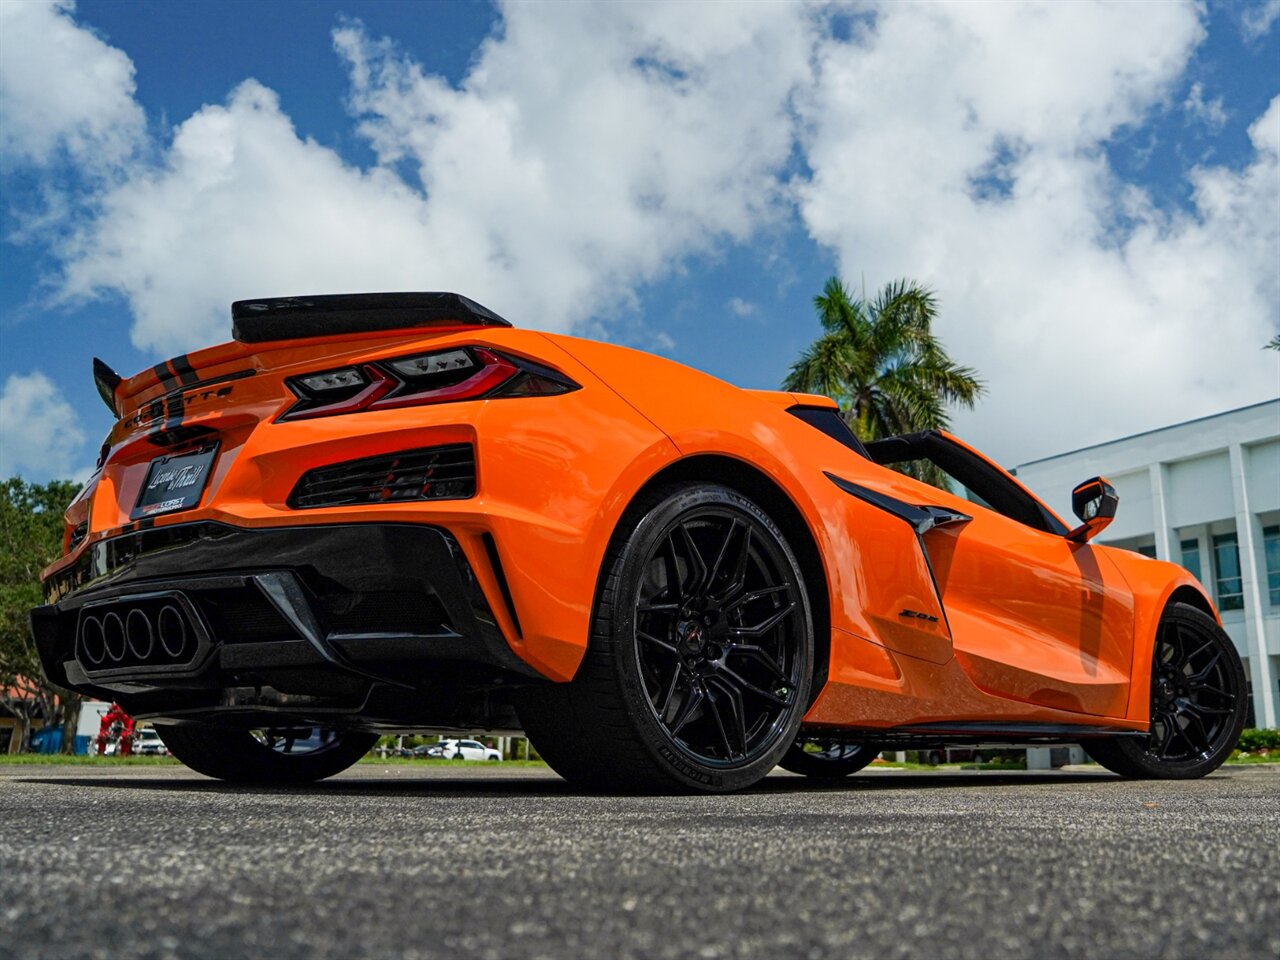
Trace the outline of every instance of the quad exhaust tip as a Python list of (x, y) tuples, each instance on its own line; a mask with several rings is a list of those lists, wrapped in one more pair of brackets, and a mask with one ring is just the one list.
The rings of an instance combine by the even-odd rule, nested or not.
[(81, 652), (90, 665), (95, 666), (102, 664), (106, 656), (105, 638), (102, 621), (94, 616), (86, 616), (83, 620), (81, 625), (80, 640)]
[(182, 667), (195, 659), (201, 647), (198, 630), (184, 606), (176, 595), (154, 596), (133, 600), (123, 599), (109, 604), (104, 613), (100, 607), (82, 614), (78, 634), (78, 654), (87, 670), (99, 670), (138, 667)]
[(123, 621), (117, 613), (113, 611), (107, 613), (102, 619), (103, 632), (106, 656), (113, 662), (119, 662), (123, 660), (126, 652), (126, 641)]
[(166, 605), (161, 610), (158, 617), (158, 629), (161, 645), (165, 653), (176, 660), (180, 658), (187, 645), (187, 631), (185, 619), (175, 605)]
[(140, 608), (135, 608), (129, 611), (125, 621), (125, 633), (130, 652), (140, 660), (144, 661), (150, 656), (154, 646), (154, 631), (150, 620), (145, 612)]

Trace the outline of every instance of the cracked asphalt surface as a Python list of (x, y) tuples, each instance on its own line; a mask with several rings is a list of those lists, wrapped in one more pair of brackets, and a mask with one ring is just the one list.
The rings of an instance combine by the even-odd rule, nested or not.
[(748, 794), (728, 797), (600, 797), (575, 794), (554, 775), (530, 768), (437, 768), (362, 764), (338, 778), (301, 790), (226, 787), (177, 767), (0, 766), (0, 956), (25, 958), (446, 957), (478, 958), (1033, 957), (1277, 958), (1280, 950), (1280, 767), (1228, 767), (1202, 782), (1126, 782), (1102, 773), (870, 772), (830, 788), (778, 773)]

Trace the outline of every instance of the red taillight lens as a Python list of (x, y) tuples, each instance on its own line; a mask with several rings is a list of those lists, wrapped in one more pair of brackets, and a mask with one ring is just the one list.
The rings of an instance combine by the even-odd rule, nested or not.
[(343, 414), (366, 410), (387, 409), (494, 397), (552, 395), (579, 389), (579, 385), (556, 370), (477, 346), (398, 358), (290, 378), (287, 383), (299, 399), (280, 419), (295, 420)]

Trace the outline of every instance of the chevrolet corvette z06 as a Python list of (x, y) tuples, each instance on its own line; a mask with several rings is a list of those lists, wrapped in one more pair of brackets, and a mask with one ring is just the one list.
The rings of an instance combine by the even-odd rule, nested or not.
[[(815, 778), (857, 771), (881, 749), (936, 749), (985, 742), (1079, 742), (1102, 765), (1127, 777), (1196, 778), (1216, 768), (1233, 747), (1247, 708), (1242, 664), (1202, 587), (1182, 568), (1090, 542), (1115, 514), (1117, 494), (1099, 477), (1073, 491), (1077, 525), (1069, 525), (1001, 468), (955, 437), (932, 431), (861, 444), (826, 397), (741, 389), (669, 360), (604, 343), (520, 329), (461, 295), (429, 293), (336, 295), (236, 302), (232, 340), (123, 378), (95, 359), (95, 383), (118, 420), (102, 448), (96, 471), (66, 512), (65, 555), (42, 573), (47, 603), (31, 612), (34, 635), (48, 679), (151, 720), (173, 754), (199, 772), (233, 781), (306, 782), (346, 769), (384, 732), (523, 731), (559, 774), (590, 789), (731, 791), (749, 786), (778, 764)], [(929, 461), (952, 478), (949, 491), (917, 481), (894, 466)]]

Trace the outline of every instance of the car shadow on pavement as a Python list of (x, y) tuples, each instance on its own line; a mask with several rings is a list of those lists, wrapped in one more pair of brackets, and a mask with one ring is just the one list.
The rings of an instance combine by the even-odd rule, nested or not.
[[(390, 797), (395, 796), (454, 797), (600, 797), (616, 795), (577, 789), (561, 779), (544, 776), (504, 777), (492, 775), (481, 777), (365, 777), (350, 775), (305, 785), (275, 786), (232, 784), (210, 779), (183, 777), (84, 776), (40, 776), (12, 778), (23, 782), (86, 788), (156, 791), (169, 793), (260, 794), (264, 795)], [(1012, 786), (1040, 786), (1055, 787), (1083, 783), (1125, 783), (1123, 779), (1107, 773), (1007, 773), (985, 772), (963, 773), (907, 772), (853, 776), (837, 781), (817, 781), (798, 776), (772, 775), (743, 793), (747, 795), (778, 795), (816, 793), (859, 793), (929, 789), (1002, 788)]]

